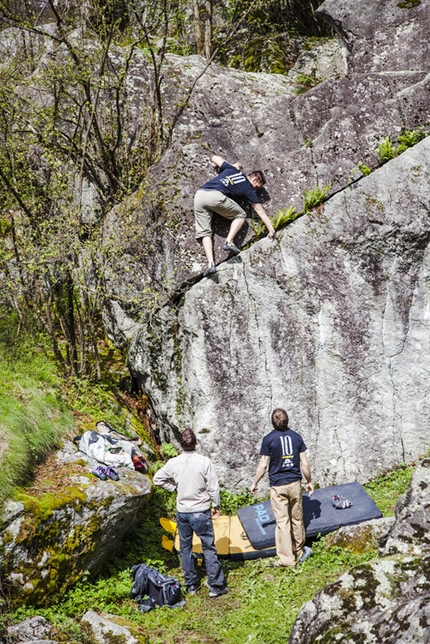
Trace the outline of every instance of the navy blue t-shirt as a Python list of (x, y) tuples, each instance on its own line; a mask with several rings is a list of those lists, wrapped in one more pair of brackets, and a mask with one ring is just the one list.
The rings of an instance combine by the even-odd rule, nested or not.
[(233, 199), (241, 197), (246, 197), (250, 203), (260, 203), (254, 189), (251, 184), (243, 173), (229, 163), (225, 162), (220, 167), (221, 171), (217, 176), (204, 184), (201, 188), (203, 190), (218, 190), (223, 194)]
[(290, 429), (286, 430), (278, 430), (274, 429), (263, 438), (260, 455), (270, 457), (269, 466), (269, 478), (270, 486), (281, 486), (301, 479), (302, 477), (300, 466), (300, 454), (307, 449), (302, 437), (296, 432)]

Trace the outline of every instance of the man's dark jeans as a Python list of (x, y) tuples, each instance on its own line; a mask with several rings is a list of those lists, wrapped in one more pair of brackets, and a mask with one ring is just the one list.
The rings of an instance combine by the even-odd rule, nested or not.
[(225, 582), (222, 567), (218, 559), (214, 542), (214, 533), (211, 515), (211, 510), (201, 512), (189, 513), (177, 512), (177, 526), (180, 539), (180, 552), (181, 560), (186, 586), (198, 586), (199, 582), (196, 572), (196, 564), (192, 552), (192, 539), (193, 531), (201, 539), (209, 586), (216, 588), (223, 587)]

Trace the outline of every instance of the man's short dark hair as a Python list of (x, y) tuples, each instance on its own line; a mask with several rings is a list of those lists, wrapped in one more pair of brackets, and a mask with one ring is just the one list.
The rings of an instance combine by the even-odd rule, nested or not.
[(260, 179), (262, 187), (263, 186), (264, 186), (266, 182), (265, 177), (262, 171), (260, 170), (257, 170), (253, 171), (247, 176), (251, 178), (253, 177), (257, 177)]
[(275, 429), (282, 430), (288, 430), (288, 422), (289, 420), (287, 412), (281, 408), (276, 408), (272, 413), (272, 424)]
[(181, 448), (185, 451), (194, 451), (196, 446), (197, 440), (195, 433), (190, 429), (185, 429), (180, 436), (179, 441)]

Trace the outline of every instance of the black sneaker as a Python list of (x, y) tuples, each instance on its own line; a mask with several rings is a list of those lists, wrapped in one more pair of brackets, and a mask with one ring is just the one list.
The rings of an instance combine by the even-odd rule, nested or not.
[(200, 588), (200, 586), (196, 585), (191, 585), (186, 588), (187, 594), (194, 595), (197, 593)]
[(214, 263), (213, 263), (204, 271), (203, 276), (206, 277), (207, 277), (216, 273), (216, 267)]
[(232, 243), (225, 242), (222, 247), (222, 248), (224, 251), (228, 251), (235, 255), (237, 255), (240, 253), (240, 249), (238, 248)]

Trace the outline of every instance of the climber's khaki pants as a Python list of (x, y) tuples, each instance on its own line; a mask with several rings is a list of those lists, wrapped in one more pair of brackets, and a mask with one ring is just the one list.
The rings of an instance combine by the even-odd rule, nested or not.
[(299, 480), (289, 484), (270, 488), (271, 505), (276, 522), (275, 538), (276, 542), (276, 549), (281, 565), (290, 566), (295, 566), (297, 560), (303, 552), (305, 541), (305, 531), (303, 518), (302, 495), (301, 481)]
[(212, 225), (211, 227), (212, 213), (214, 212), (228, 219), (243, 219), (247, 216), (243, 208), (230, 198), (217, 190), (198, 190), (194, 199), (194, 207), (196, 234), (197, 239), (212, 235)]

